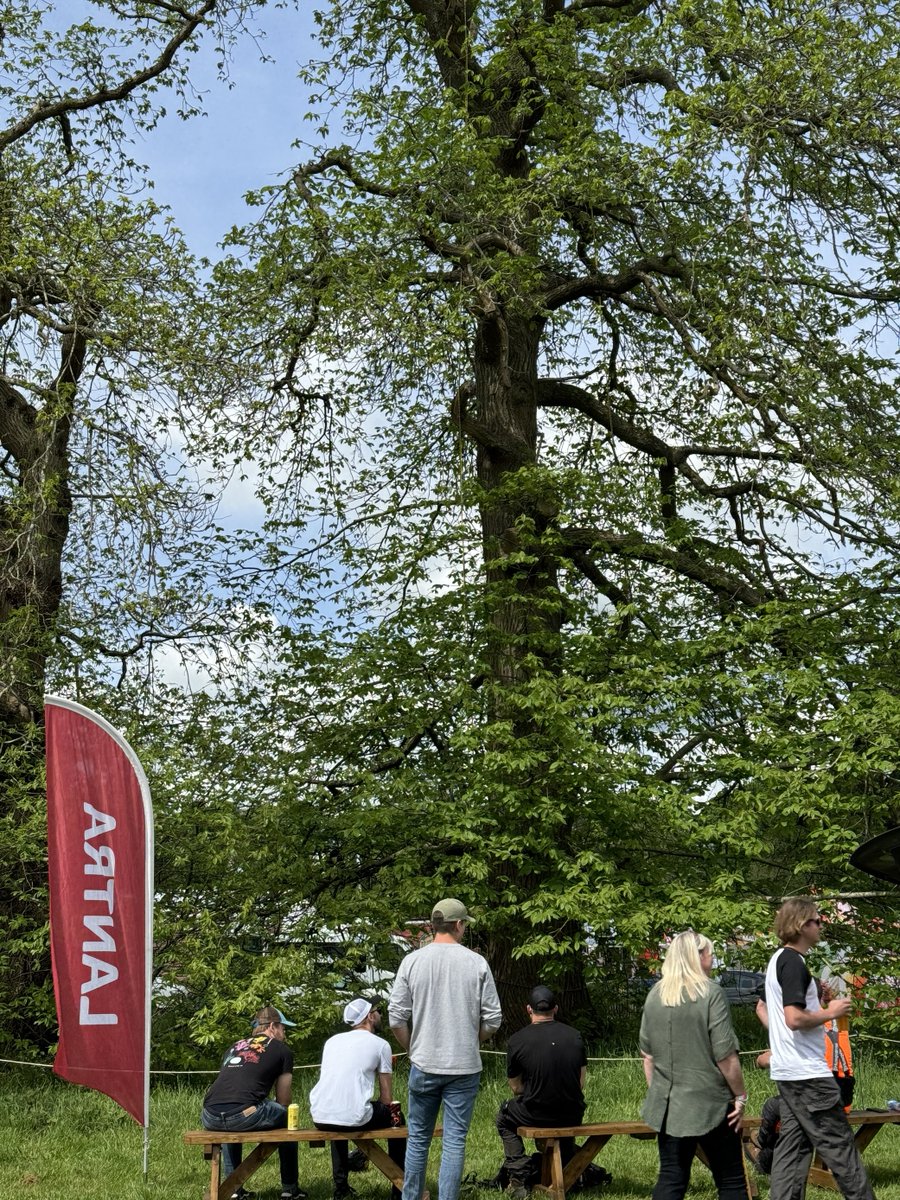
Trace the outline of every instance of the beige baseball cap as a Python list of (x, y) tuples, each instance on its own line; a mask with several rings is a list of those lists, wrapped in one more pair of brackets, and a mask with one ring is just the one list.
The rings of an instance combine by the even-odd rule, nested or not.
[(462, 921), (473, 924), (476, 920), (469, 914), (466, 907), (460, 900), (453, 898), (446, 898), (436, 903), (432, 911), (432, 920), (441, 920), (449, 922)]

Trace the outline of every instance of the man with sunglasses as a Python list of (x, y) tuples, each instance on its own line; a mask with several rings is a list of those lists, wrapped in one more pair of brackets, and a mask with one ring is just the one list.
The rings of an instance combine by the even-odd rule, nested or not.
[(786, 899), (776, 914), (774, 930), (782, 946), (768, 963), (765, 986), (771, 1051), (770, 1074), (778, 1089), (781, 1101), (781, 1129), (772, 1167), (770, 1200), (788, 1200), (793, 1195), (803, 1195), (813, 1152), (817, 1150), (847, 1200), (874, 1200), (874, 1195), (844, 1113), (841, 1096), (825, 1057), (825, 1023), (847, 1015), (853, 1005), (847, 997), (835, 998), (823, 1007), (818, 998), (816, 984), (805, 964), (805, 955), (820, 942), (823, 922), (815, 902), (805, 898)]

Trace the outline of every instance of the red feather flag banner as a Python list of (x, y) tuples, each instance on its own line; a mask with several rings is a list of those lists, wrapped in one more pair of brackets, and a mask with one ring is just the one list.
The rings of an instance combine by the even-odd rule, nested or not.
[(52, 967), (59, 1027), (59, 1043), (53, 1070), (64, 1079), (108, 1094), (144, 1128), (144, 1173), (148, 1169), (150, 1002), (152, 971), (153, 873), (153, 819), (148, 782), (137, 756), (119, 732), (96, 713), (70, 700), (48, 697), (44, 699), (47, 773), (48, 857)]

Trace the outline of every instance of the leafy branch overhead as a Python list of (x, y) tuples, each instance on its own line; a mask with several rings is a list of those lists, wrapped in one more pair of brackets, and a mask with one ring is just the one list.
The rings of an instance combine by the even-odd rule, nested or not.
[[(182, 57), (208, 26), (225, 42), (237, 9), (211, 0), (191, 7), (149, 0), (134, 6), (96, 4), (94, 18), (65, 25), (63, 15), (19, 3), (4, 9), (0, 86), (6, 122), (0, 132), (0, 445), (4, 457), (0, 489), (0, 652), (4, 668), (0, 686), (0, 720), (22, 724), (40, 715), (46, 661), (60, 635), (72, 646), (90, 644), (95, 654), (113, 641), (112, 656), (122, 656), (121, 645), (165, 642), (185, 617), (172, 613), (156, 567), (164, 557), (173, 576), (183, 552), (173, 529), (195, 536), (209, 527), (209, 513), (171, 453), (172, 410), (183, 386), (189, 345), (196, 358), (198, 343), (175, 332), (198, 299), (193, 265), (179, 237), (156, 205), (127, 198), (142, 187), (142, 172), (128, 154), (136, 130), (152, 128), (160, 113), (152, 92), (164, 82), (181, 95), (185, 113), (194, 107)], [(139, 573), (141, 559), (151, 560), (135, 590), (155, 593), (142, 612), (135, 601), (131, 621), (122, 620), (124, 605), (109, 605), (117, 575)], [(65, 622), (57, 622), (69, 571), (69, 593), (78, 596)], [(169, 541), (163, 556), (147, 547)]]
[[(759, 922), (759, 908), (733, 909), (736, 891), (760, 897), (843, 878), (855, 832), (889, 819), (893, 784), (864, 715), (897, 703), (890, 675), (898, 532), (896, 371), (900, 90), (895, 54), (898, 7), (861, 0), (837, 11), (812, 0), (755, 3), (481, 3), (476, 0), (334, 0), (318, 16), (322, 57), (303, 71), (314, 98), (303, 156), (281, 183), (258, 193), (259, 222), (235, 234), (216, 275), (229, 345), (251, 319), (257, 332), (243, 342), (244, 369), (262, 382), (233, 418), (278, 465), (269, 484), (282, 565), (299, 607), (318, 602), (335, 634), (318, 690), (305, 688), (298, 804), (321, 788), (353, 805), (347, 833), (362, 811), (396, 811), (401, 830), (428, 829), (420, 872), (384, 871), (382, 883), (411, 907), (426, 875), (486, 890), (498, 956), (545, 952), (548, 936), (569, 969), (586, 920), (639, 941), (669, 919)], [(653, 870), (642, 856), (647, 822), (660, 831)], [(435, 662), (425, 683), (417, 661), (423, 653)], [(291, 461), (290, 488), (274, 478)], [(301, 533), (302, 567), (289, 541)]]
[(149, 133), (161, 115), (158, 88), (170, 88), (184, 116), (199, 109), (184, 58), (206, 32), (224, 49), (237, 33), (248, 6), (210, 0), (184, 5), (163, 0), (62, 5), (4, 4), (0, 44), (0, 546), (0, 839), (11, 870), (0, 890), (0, 930), (6, 949), (0, 991), (28, 1002), (30, 1029), (16, 1032), (6, 1007), (0, 1015), (4, 1039), (53, 1041), (44, 856), (42, 705), (47, 685), (80, 695), (108, 684), (107, 657), (121, 666), (120, 685), (127, 661), (174, 642), (188, 646), (211, 633), (211, 613), (223, 606), (209, 575), (218, 546), (212, 501), (185, 460), (179, 427), (190, 387), (206, 370), (195, 264), (167, 215), (146, 196), (146, 174), (133, 158), (135, 135)]
[[(717, 5), (701, 16), (694, 7), (549, 5), (512, 9), (422, 1), (368, 22), (355, 4), (336, 5), (322, 30), (351, 66), (380, 51), (386, 72), (366, 91), (349, 98), (360, 127), (372, 130), (373, 150), (335, 149), (297, 168), (272, 213), (285, 254), (312, 266), (282, 276), (294, 310), (315, 315), (299, 342), (327, 346), (357, 296), (374, 338), (410, 303), (470, 325), (472, 381), (454, 417), (475, 448), (481, 481), (492, 491), (495, 464), (536, 462), (537, 413), (556, 409), (548, 425), (568, 447), (588, 441), (594, 472), (607, 472), (611, 455), (628, 454), (627, 469), (657, 479), (654, 508), (625, 519), (636, 550), (649, 524), (670, 543), (694, 534), (692, 550), (713, 563), (724, 554), (745, 578), (747, 602), (778, 596), (808, 572), (823, 582), (832, 571), (794, 550), (795, 532), (806, 531), (818, 546), (845, 546), (875, 559), (895, 547), (895, 510), (877, 484), (898, 454), (890, 352), (898, 293), (891, 267), (896, 246), (895, 159), (888, 130), (897, 128), (897, 86), (873, 88), (866, 80), (890, 71), (892, 39), (886, 19), (860, 4), (833, 29), (813, 5), (768, 6), (742, 14)], [(622, 527), (622, 519), (599, 521), (583, 502), (573, 504), (573, 526)], [(707, 520), (716, 526), (716, 538), (695, 536)], [(677, 574), (687, 557), (671, 553), (666, 561)], [(566, 372), (541, 378), (552, 357)], [(609, 553), (629, 554), (614, 538)], [(493, 403), (503, 389), (511, 403)]]

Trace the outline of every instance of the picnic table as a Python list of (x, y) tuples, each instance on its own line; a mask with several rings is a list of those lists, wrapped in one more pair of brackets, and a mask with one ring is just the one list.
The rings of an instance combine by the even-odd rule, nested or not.
[[(640, 1139), (654, 1139), (657, 1132), (641, 1121), (615, 1121), (585, 1125), (558, 1127), (522, 1126), (518, 1128), (519, 1137), (535, 1139), (542, 1151), (542, 1173), (540, 1189), (554, 1200), (565, 1200), (565, 1195), (587, 1167), (613, 1137), (624, 1136)], [(855, 1128), (855, 1142), (861, 1152), (887, 1124), (900, 1124), (900, 1113), (878, 1110), (856, 1110), (847, 1114), (848, 1123)], [(831, 1173), (816, 1155), (810, 1169), (809, 1182), (818, 1186), (840, 1191)], [(751, 1136), (761, 1123), (760, 1117), (747, 1116), (743, 1123), (744, 1148), (747, 1157), (754, 1162), (758, 1152)], [(565, 1167), (561, 1160), (560, 1141), (566, 1138), (585, 1138)], [(748, 1192), (752, 1198), (759, 1194), (755, 1180), (747, 1173)], [(698, 1147), (697, 1157), (705, 1163), (705, 1157)]]
[[(228, 1200), (234, 1192), (250, 1178), (267, 1158), (276, 1151), (278, 1145), (287, 1142), (302, 1142), (314, 1147), (340, 1140), (353, 1142), (372, 1164), (394, 1187), (403, 1188), (403, 1173), (378, 1142), (407, 1137), (407, 1126), (400, 1126), (383, 1129), (352, 1132), (332, 1132), (315, 1129), (290, 1130), (286, 1129), (239, 1132), (203, 1130), (185, 1132), (183, 1140), (187, 1145), (202, 1145), (205, 1158), (210, 1162), (210, 1185), (205, 1194), (207, 1200)], [(252, 1144), (256, 1147), (228, 1177), (222, 1178), (220, 1166), (222, 1144)], [(436, 1128), (433, 1136), (441, 1136), (442, 1128)]]

